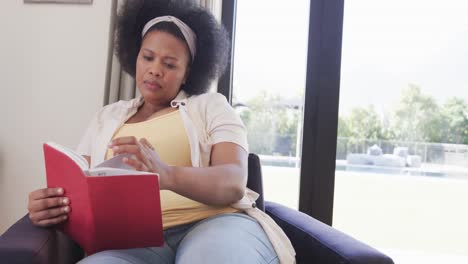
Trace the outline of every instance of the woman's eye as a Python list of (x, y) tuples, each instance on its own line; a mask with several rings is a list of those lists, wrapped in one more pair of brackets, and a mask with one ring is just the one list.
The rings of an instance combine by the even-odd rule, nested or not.
[(174, 69), (176, 66), (174, 64), (166, 63), (165, 62), (166, 67), (168, 67), (170, 69)]
[(147, 61), (152, 61), (153, 58), (149, 56), (143, 56), (143, 58)]

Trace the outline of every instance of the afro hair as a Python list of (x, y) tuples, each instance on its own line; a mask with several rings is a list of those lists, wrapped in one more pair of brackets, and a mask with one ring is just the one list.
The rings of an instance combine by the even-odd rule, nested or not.
[[(196, 95), (206, 92), (211, 82), (222, 74), (226, 67), (228, 61), (230, 48), (230, 42), (225, 28), (219, 23), (216, 20), (210, 12), (200, 7), (192, 1), (188, 0), (126, 0), (120, 9), (117, 18), (115, 48), (116, 54), (124, 71), (135, 77), (137, 56), (139, 52), (142, 40), (141, 33), (144, 26), (148, 21), (156, 17), (169, 15), (177, 17), (189, 26), (195, 33), (197, 37), (196, 44), (197, 51), (194, 59), (191, 63), (191, 68), (190, 73), (186, 82), (181, 88), (189, 95)], [(151, 28), (173, 34), (174, 36), (184, 40), (178, 28), (174, 32), (174, 27), (170, 27), (157, 24)]]

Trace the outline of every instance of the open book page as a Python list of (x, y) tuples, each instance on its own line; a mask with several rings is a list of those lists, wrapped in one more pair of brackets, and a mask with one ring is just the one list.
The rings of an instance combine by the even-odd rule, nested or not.
[(89, 165), (86, 159), (82, 156), (77, 153), (73, 150), (64, 146), (58, 144), (54, 142), (47, 142), (46, 144), (55, 149), (63, 153), (72, 159), (83, 171), (89, 169)]
[(137, 171), (133, 169), (132, 170), (115, 168), (101, 167), (96, 167), (98, 168), (93, 168), (86, 171), (84, 171), (85, 175), (90, 176), (114, 176), (135, 175), (153, 175), (156, 173), (152, 173), (143, 171)]
[(126, 154), (120, 154), (113, 157), (103, 162), (92, 168), (83, 172), (88, 176), (106, 176), (129, 175), (152, 174), (156, 174), (154, 173), (144, 172), (135, 170), (134, 168), (124, 163), (123, 160), (125, 157), (129, 159), (131, 158), (132, 154), (124, 153)]
[(131, 158), (132, 154), (126, 153), (122, 154), (121, 154), (114, 156), (111, 158), (95, 166), (94, 168), (106, 168), (104, 167), (111, 168), (117, 168), (121, 169), (134, 170), (134, 168), (128, 165), (123, 162), (123, 158), (125, 158), (125, 157), (129, 159)]
[(127, 153), (123, 154), (117, 155), (103, 162), (92, 168), (89, 168), (89, 164), (85, 158), (73, 150), (69, 148), (63, 146), (54, 142), (47, 142), (46, 144), (55, 149), (63, 153), (72, 159), (81, 169), (86, 176), (106, 176), (129, 175), (137, 175), (156, 174), (158, 173), (153, 173), (138, 171), (123, 162), (122, 160), (125, 156), (130, 159), (132, 155)]

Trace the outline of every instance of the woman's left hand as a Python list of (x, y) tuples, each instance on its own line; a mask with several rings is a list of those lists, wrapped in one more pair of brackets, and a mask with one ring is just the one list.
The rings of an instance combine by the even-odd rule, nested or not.
[(123, 158), (123, 162), (139, 171), (144, 171), (158, 173), (159, 175), (159, 181), (160, 189), (168, 189), (171, 170), (171, 167), (163, 162), (151, 144), (144, 138), (138, 140), (132, 136), (127, 137), (122, 137), (114, 139), (109, 145), (115, 155), (126, 153), (133, 154), (131, 158)]

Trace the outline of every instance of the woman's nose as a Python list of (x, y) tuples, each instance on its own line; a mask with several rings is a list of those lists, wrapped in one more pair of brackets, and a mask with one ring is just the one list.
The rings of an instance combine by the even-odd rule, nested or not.
[(160, 64), (158, 63), (153, 63), (150, 68), (150, 74), (155, 76), (158, 77), (162, 77), (163, 75), (162, 68)]

